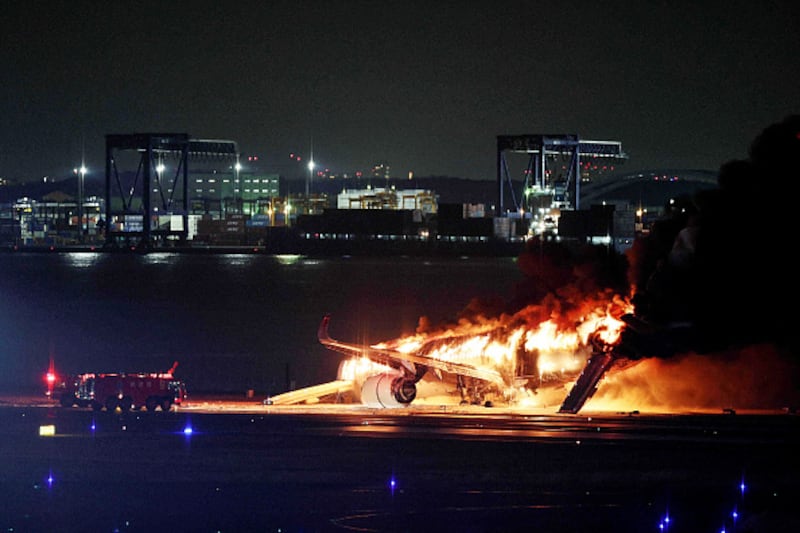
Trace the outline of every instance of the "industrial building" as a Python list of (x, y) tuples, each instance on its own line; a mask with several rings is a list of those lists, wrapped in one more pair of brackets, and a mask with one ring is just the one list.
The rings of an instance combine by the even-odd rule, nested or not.
[[(0, 242), (8, 246), (66, 246), (78, 244), (109, 248), (141, 248), (217, 246), (255, 246), (270, 251), (322, 249), (335, 253), (337, 244), (345, 253), (381, 249), (376, 243), (393, 242), (415, 252), (480, 246), (510, 249), (534, 235), (557, 240), (608, 245), (622, 251), (662, 213), (671, 198), (717, 184), (715, 173), (698, 171), (658, 171), (623, 175), (608, 171), (627, 158), (617, 141), (587, 141), (570, 134), (498, 136), (496, 202), (441, 203), (436, 189), (392, 185), (387, 162), (374, 165), (372, 177), (386, 179), (385, 187), (347, 188), (335, 191), (327, 186), (313, 192), (307, 180), (305, 193), (291, 192), (278, 174), (262, 172), (250, 157), (246, 167), (239, 163), (240, 154), (235, 141), (190, 138), (187, 134), (147, 133), (106, 136), (105, 195), (87, 195), (84, 190), (85, 168), (76, 169), (78, 196), (55, 191), (36, 199), (25, 196), (0, 206)], [(528, 160), (518, 180), (511, 178), (515, 154)]]

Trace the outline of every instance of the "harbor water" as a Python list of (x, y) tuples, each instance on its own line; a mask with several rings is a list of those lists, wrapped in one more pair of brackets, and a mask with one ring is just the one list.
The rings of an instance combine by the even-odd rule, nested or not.
[(413, 333), (422, 316), (436, 323), (453, 321), (474, 300), (508, 300), (521, 277), (515, 257), (420, 258), (416, 257), (346, 257), (320, 258), (250, 254), (182, 254), (178, 253), (122, 254), (81, 252), (71, 253), (0, 253), (0, 391), (32, 392), (43, 388), (42, 378), (52, 357), (57, 373), (166, 371), (178, 360), (176, 376), (186, 381), (190, 391), (237, 393), (253, 389), (257, 395), (268, 395), (335, 379), (341, 357), (318, 344), (317, 329), (324, 314), (331, 314), (330, 335), (346, 341), (373, 343)]

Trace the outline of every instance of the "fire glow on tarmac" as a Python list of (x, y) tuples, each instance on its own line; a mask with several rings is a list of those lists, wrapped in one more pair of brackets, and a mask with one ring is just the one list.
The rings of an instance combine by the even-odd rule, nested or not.
[[(77, 511), (94, 530), (157, 531), (165, 512), (192, 531), (285, 530), (346, 530), (355, 528), (378, 531), (443, 530), (450, 526), (472, 531), (578, 531), (590, 528), (619, 531), (790, 531), (799, 524), (792, 511), (798, 494), (794, 478), (798, 429), (797, 416), (736, 414), (652, 415), (628, 413), (536, 414), (536, 410), (430, 405), (380, 411), (355, 405), (267, 406), (254, 399), (197, 397), (171, 412), (94, 412), (89, 409), (60, 407), (36, 397), (32, 404), (5, 397), (0, 405), (0, 450), (9, 462), (0, 486), (9, 497), (4, 504), (0, 526), (18, 531), (44, 529), (63, 522), (70, 532), (69, 520)], [(42, 422), (55, 425), (55, 436), (39, 437), (34, 431)], [(86, 498), (86, 488), (103, 493), (102, 498)]]

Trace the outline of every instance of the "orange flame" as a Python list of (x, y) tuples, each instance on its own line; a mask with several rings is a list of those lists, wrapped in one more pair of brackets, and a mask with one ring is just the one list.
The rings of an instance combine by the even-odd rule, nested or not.
[[(550, 309), (545, 305), (529, 306), (512, 315), (503, 315), (493, 320), (481, 316), (472, 321), (461, 319), (457, 324), (436, 332), (423, 332), (374, 345), (373, 348), (390, 349), (403, 353), (418, 353), (441, 360), (495, 370), (503, 376), (507, 384), (506, 396), (520, 397), (545, 384), (562, 384), (577, 377), (592, 352), (591, 340), (595, 337), (607, 345), (617, 344), (625, 324), (618, 318), (632, 311), (633, 306), (626, 298), (602, 293), (592, 300), (586, 299), (573, 309), (565, 310), (563, 304), (550, 302)], [(367, 364), (368, 360), (359, 360), (348, 365), (348, 371), (373, 373), (375, 363)], [(519, 382), (527, 381), (526, 387), (519, 388)]]
[(338, 379), (343, 380), (355, 380), (360, 377), (392, 371), (390, 367), (375, 362), (365, 357), (355, 357), (344, 360), (340, 366), (338, 374)]

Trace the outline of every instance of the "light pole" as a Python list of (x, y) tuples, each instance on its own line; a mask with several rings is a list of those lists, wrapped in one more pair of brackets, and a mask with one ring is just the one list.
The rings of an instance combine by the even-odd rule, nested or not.
[(166, 169), (165, 165), (160, 161), (156, 167), (156, 179), (158, 187), (158, 191), (161, 196), (163, 204), (163, 199), (162, 178)]
[(84, 183), (84, 178), (87, 171), (86, 165), (81, 165), (81, 167), (72, 169), (78, 178), (78, 220), (79, 242), (83, 244), (84, 238), (83, 211)]
[(313, 158), (313, 136), (311, 140), (310, 150), (309, 161), (307, 165), (309, 171), (308, 178), (306, 182), (305, 198), (306, 208), (306, 212), (310, 214), (311, 212), (310, 206), (311, 204), (310, 195), (310, 191), (311, 181), (313, 178), (313, 172), (315, 165)]
[(310, 184), (312, 179), (315, 166), (313, 159), (311, 159), (307, 165), (309, 172), (308, 179), (306, 183), (306, 189), (305, 193), (306, 193), (307, 202), (309, 201), (310, 193)]
[(234, 174), (233, 193), (234, 205), (236, 206), (237, 212), (241, 213), (243, 210), (239, 205), (238, 200), (240, 188), (239, 184), (240, 180), (240, 172), (242, 167), (238, 159), (234, 166)]

